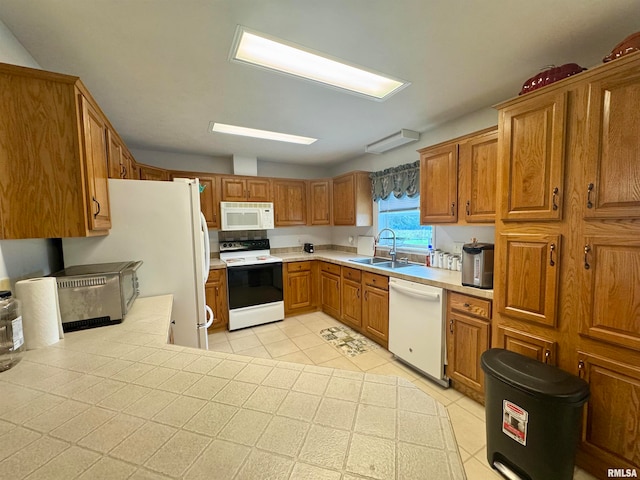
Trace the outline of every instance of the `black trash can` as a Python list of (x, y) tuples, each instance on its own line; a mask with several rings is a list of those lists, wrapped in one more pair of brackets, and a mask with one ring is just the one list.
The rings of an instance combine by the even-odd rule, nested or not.
[(589, 397), (589, 386), (585, 381), (565, 371), (511, 351), (496, 348), (485, 351), (481, 358), (481, 366), (485, 374), (485, 392), (487, 459), (490, 465), (508, 479), (541, 480), (569, 480), (573, 478), (575, 452), (578, 445), (582, 407)]

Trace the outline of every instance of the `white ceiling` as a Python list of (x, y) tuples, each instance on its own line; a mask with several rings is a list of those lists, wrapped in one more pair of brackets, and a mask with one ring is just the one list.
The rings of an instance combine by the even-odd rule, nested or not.
[[(365, 145), (404, 128), (423, 132), (445, 122), (517, 95), (524, 81), (549, 64), (577, 63), (585, 67), (595, 66), (621, 39), (640, 29), (639, 0), (125, 0), (0, 0), (0, 18), (44, 69), (80, 76), (129, 147), (216, 156), (257, 156), (260, 160), (314, 165), (333, 164), (363, 155)], [(237, 24), (412, 82), (410, 86), (381, 103), (297, 79), (227, 61)], [(315, 145), (305, 146), (208, 133), (208, 122), (213, 121), (319, 138)]]

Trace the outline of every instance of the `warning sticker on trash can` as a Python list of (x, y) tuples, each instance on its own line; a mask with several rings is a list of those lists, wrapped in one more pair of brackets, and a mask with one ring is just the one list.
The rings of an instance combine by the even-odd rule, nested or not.
[(527, 445), (526, 444), (528, 417), (528, 412), (513, 403), (503, 399), (503, 419), (502, 432), (514, 440), (523, 445)]

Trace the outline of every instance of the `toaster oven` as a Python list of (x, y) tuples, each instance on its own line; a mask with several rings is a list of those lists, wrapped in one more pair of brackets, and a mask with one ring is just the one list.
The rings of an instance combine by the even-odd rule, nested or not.
[(123, 321), (139, 293), (139, 285), (136, 271), (142, 265), (142, 261), (121, 262), (71, 266), (50, 275), (56, 278), (60, 311), (63, 329), (65, 332), (119, 323)]

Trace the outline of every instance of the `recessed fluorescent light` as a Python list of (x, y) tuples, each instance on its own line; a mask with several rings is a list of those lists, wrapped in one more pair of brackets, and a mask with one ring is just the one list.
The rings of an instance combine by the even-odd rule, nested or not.
[(210, 127), (210, 131), (213, 132), (229, 134), (279, 141), (300, 144), (309, 145), (317, 141), (317, 138), (306, 137), (257, 129), (211, 122)]
[(237, 62), (246, 63), (310, 80), (378, 100), (383, 100), (411, 83), (381, 74), (343, 61), (258, 32), (250, 31), (238, 25), (231, 52), (230, 59)]

